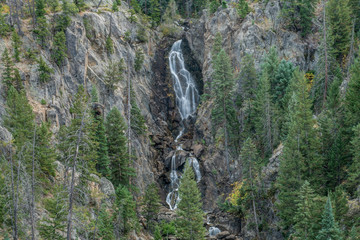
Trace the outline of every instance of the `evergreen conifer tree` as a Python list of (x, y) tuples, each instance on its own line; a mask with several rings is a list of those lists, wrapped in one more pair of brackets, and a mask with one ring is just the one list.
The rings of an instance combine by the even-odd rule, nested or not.
[(128, 156), (127, 141), (125, 134), (126, 132), (126, 125), (124, 119), (121, 114), (117, 108), (114, 108), (108, 113), (105, 124), (108, 142), (108, 150), (110, 161), (111, 176), (111, 180), (116, 187), (121, 184), (128, 187), (130, 183), (129, 180), (131, 176), (134, 176), (134, 169), (130, 167), (130, 157)]
[(317, 223), (320, 219), (321, 215), (318, 212), (316, 201), (320, 197), (315, 194), (308, 181), (305, 181), (301, 187), (298, 193), (298, 198), (296, 201), (296, 205), (297, 209), (294, 218), (295, 225), (294, 226), (296, 239), (305, 239), (303, 240), (311, 239), (315, 239), (317, 232), (318, 228)]
[(212, 93), (214, 97), (214, 106), (211, 115), (212, 120), (212, 124), (214, 135), (220, 135), (224, 141), (225, 155), (228, 173), (230, 174), (229, 155), (230, 133), (232, 133), (235, 128), (234, 124), (236, 123), (235, 118), (235, 111), (232, 99), (235, 82), (233, 76), (231, 63), (229, 57), (222, 48), (218, 55), (215, 59), (214, 64), (214, 70), (212, 84)]
[(110, 62), (105, 72), (105, 77), (104, 81), (108, 88), (113, 89), (114, 89), (115, 85), (116, 84), (123, 80), (123, 73), (125, 69), (124, 62), (123, 58), (119, 61), (115, 62)]
[(122, 236), (127, 236), (131, 230), (136, 229), (137, 225), (136, 207), (136, 203), (133, 199), (133, 197), (127, 188), (127, 187), (119, 185), (116, 190), (116, 199), (114, 205), (114, 209), (115, 215), (114, 213), (115, 231), (118, 239)]
[(9, 90), (12, 85), (13, 87), (14, 69), (14, 64), (11, 59), (7, 48), (6, 47), (2, 55), (2, 61), (4, 65), (4, 70), (2, 76), (2, 81), (7, 90)]
[(314, 186), (319, 192), (322, 185), (322, 166), (323, 162), (319, 150), (320, 145), (317, 133), (314, 127), (315, 123), (311, 110), (311, 102), (309, 98), (306, 81), (303, 74), (297, 70), (294, 74), (294, 81), (296, 88), (292, 96), (289, 106), (289, 121), (288, 119), (289, 132), (285, 142), (279, 170), (278, 183), (279, 191), (279, 202), (278, 207), (279, 211), (279, 215), (283, 221), (283, 225), (285, 229), (289, 228), (293, 223), (293, 217), (296, 211), (296, 207), (295, 202), (297, 198), (297, 192), (303, 184), (303, 179), (307, 179), (313, 187)]
[(250, 9), (246, 0), (239, 0), (237, 7), (237, 9), (238, 13), (241, 18), (245, 18), (246, 16), (250, 11)]
[(142, 116), (141, 111), (136, 102), (135, 93), (132, 87), (131, 88), (131, 97), (130, 101), (131, 107), (131, 129), (136, 133), (140, 135), (144, 134), (146, 130), (145, 121), (144, 117)]
[(147, 224), (148, 228), (152, 231), (156, 230), (155, 226), (156, 226), (157, 215), (158, 215), (160, 207), (160, 198), (158, 192), (158, 188), (155, 183), (153, 183), (147, 186), (143, 200), (143, 211), (142, 213), (146, 220), (147, 220)]
[(108, 154), (108, 145), (106, 136), (106, 132), (104, 124), (104, 121), (102, 116), (95, 115), (94, 118), (95, 126), (96, 124), (95, 131), (95, 140), (97, 148), (96, 149), (97, 154), (96, 167), (97, 171), (102, 174), (102, 176), (109, 178), (111, 177), (110, 164), (110, 160)]
[(257, 200), (256, 198), (258, 189), (257, 188), (257, 174), (259, 166), (259, 160), (256, 147), (249, 137), (244, 143), (241, 152), (240, 157), (242, 161), (243, 165), (242, 173), (243, 173), (244, 188), (247, 189), (248, 194), (250, 195), (249, 200), (248, 208), (252, 209), (252, 213), (256, 229), (257, 238), (261, 237), (260, 236), (259, 231), (259, 224), (257, 214), (257, 208), (256, 204)]
[(54, 38), (53, 51), (52, 57), (55, 62), (59, 67), (62, 66), (62, 65), (64, 61), (67, 56), (67, 52), (66, 41), (65, 33), (62, 31), (60, 31), (56, 33)]
[(35, 14), (37, 18), (39, 18), (44, 17), (46, 13), (45, 6), (45, 0), (35, 0)]
[(47, 46), (46, 45), (46, 43), (50, 35), (49, 27), (45, 16), (42, 16), (37, 18), (37, 24), (35, 30), (34, 28), (34, 32), (37, 36), (38, 43), (43, 47)]
[(105, 205), (102, 205), (99, 213), (98, 220), (98, 227), (97, 236), (96, 237), (100, 239), (113, 240), (117, 239), (115, 237), (111, 213), (110, 213), (106, 210)]
[(353, 157), (351, 167), (350, 165), (349, 170), (347, 186), (350, 192), (354, 194), (356, 192), (356, 188), (359, 186), (360, 182), (360, 170), (359, 172), (360, 166), (360, 123), (355, 127), (354, 128), (354, 135), (351, 142)]
[(38, 62), (39, 64), (38, 69), (39, 75), (39, 79), (41, 83), (46, 83), (51, 80), (51, 78), (50, 74), (54, 72), (46, 63), (40, 55), (40, 57)]
[(39, 232), (40, 236), (44, 239), (63, 240), (67, 239), (61, 233), (65, 231), (66, 224), (67, 208), (66, 198), (66, 194), (64, 193), (63, 186), (59, 185), (55, 185), (53, 188), (53, 198), (48, 198), (44, 200), (44, 206), (48, 213), (48, 217), (43, 217), (39, 224)]
[(329, 27), (330, 36), (329, 37), (332, 44), (333, 53), (338, 62), (342, 63), (344, 56), (346, 56), (350, 47), (351, 33), (352, 27), (351, 16), (351, 12), (349, 2), (349, 0), (330, 0), (327, 4), (327, 12)]
[(12, 44), (14, 51), (14, 58), (16, 62), (19, 62), (20, 60), (20, 54), (21, 40), (18, 34), (14, 28), (12, 35)]
[(190, 240), (195, 239), (200, 240), (205, 239), (205, 232), (206, 230), (203, 226), (203, 218), (204, 214), (202, 210), (201, 197), (195, 178), (193, 170), (189, 163), (186, 163), (185, 170), (181, 182), (179, 189), (179, 195), (181, 200), (178, 205), (177, 212), (178, 218), (176, 219), (177, 225), (177, 237), (184, 240)]
[(9, 31), (10, 30), (10, 26), (7, 23), (5, 17), (6, 16), (2, 14), (2, 6), (0, 6), (0, 35), (1, 37), (5, 37)]
[(334, 239), (339, 240), (343, 239), (342, 235), (337, 223), (334, 218), (332, 206), (330, 197), (328, 197), (323, 214), (321, 224), (321, 229), (316, 237), (317, 240), (325, 240)]

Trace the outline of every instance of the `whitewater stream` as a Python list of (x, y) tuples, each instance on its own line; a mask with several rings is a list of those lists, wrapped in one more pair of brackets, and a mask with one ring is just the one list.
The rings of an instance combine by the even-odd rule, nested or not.
[[(196, 111), (197, 106), (199, 102), (199, 93), (193, 78), (190, 73), (185, 67), (183, 55), (181, 48), (182, 41), (180, 40), (174, 43), (169, 54), (169, 64), (173, 82), (176, 99), (176, 104), (181, 117), (181, 122), (180, 124), (181, 128), (175, 140), (176, 150), (171, 160), (171, 170), (170, 175), (171, 185), (171, 189), (167, 196), (166, 201), (171, 210), (175, 210), (180, 200), (178, 189), (180, 185), (180, 177), (178, 176), (178, 172), (176, 168), (177, 154), (180, 151), (184, 151), (181, 144), (177, 142), (186, 130), (185, 127), (184, 122), (188, 117), (193, 115)], [(193, 168), (195, 173), (197, 182), (201, 181), (201, 176), (199, 163), (197, 159), (191, 155), (187, 160)]]

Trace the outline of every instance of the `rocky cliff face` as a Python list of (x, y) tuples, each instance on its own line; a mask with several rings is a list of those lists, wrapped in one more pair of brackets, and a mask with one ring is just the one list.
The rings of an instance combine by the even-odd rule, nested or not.
[[(60, 68), (51, 61), (51, 46), (39, 48), (28, 25), (23, 40), (22, 49), (37, 49), (42, 57), (54, 71), (51, 82), (41, 84), (38, 79), (37, 64), (29, 61), (17, 64), (30, 101), (38, 120), (46, 120), (51, 122), (52, 130), (55, 134), (61, 125), (69, 124), (71, 118), (70, 109), (75, 94), (80, 84), (84, 85), (89, 93), (94, 85), (98, 90), (100, 99), (105, 115), (113, 107), (118, 107), (125, 117), (126, 93), (126, 82), (130, 77), (135, 93), (137, 102), (146, 120), (147, 132), (142, 136), (133, 135), (132, 144), (136, 157), (134, 164), (137, 174), (136, 183), (141, 193), (150, 182), (157, 181), (163, 189), (162, 197), (163, 201), (168, 191), (170, 166), (170, 159), (175, 150), (174, 138), (179, 130), (180, 117), (175, 104), (173, 87), (168, 65), (168, 54), (172, 44), (177, 39), (169, 37), (163, 38), (161, 33), (155, 30), (146, 31), (148, 40), (145, 44), (137, 39), (137, 31), (141, 23), (131, 23), (128, 19), (129, 15), (127, 5), (123, 3), (119, 12), (113, 13), (105, 11), (87, 12), (72, 18), (72, 24), (66, 31), (67, 52), (68, 58)], [(252, 54), (258, 68), (264, 56), (271, 46), (276, 46), (281, 58), (288, 59), (303, 69), (311, 68), (315, 50), (294, 33), (282, 29), (278, 16), (280, 12), (279, 0), (270, 1), (265, 5), (257, 3), (252, 6), (253, 10), (245, 19), (240, 19), (234, 8), (218, 10), (212, 17), (205, 11), (200, 19), (194, 20), (184, 32), (178, 35), (183, 37), (183, 45), (187, 66), (196, 80), (200, 93), (204, 84), (211, 79), (212, 67), (210, 54), (215, 34), (219, 31), (223, 38), (223, 45), (230, 56), (237, 72), (241, 67), (241, 60), (246, 53)], [(241, 162), (237, 159), (231, 162), (232, 176), (227, 175), (223, 149), (217, 147), (211, 134), (211, 124), (210, 119), (212, 103), (208, 102), (199, 106), (196, 118), (187, 134), (180, 139), (185, 150), (194, 154), (199, 160), (203, 177), (199, 184), (204, 198), (204, 211), (213, 212), (217, 207), (216, 202), (218, 198), (231, 191), (231, 183), (239, 179), (241, 170)], [(106, 68), (111, 61), (118, 61), (124, 59), (126, 67), (123, 81), (118, 84), (114, 90), (109, 90), (104, 83)], [(241, 232), (240, 223), (233, 219), (234, 226), (229, 225), (230, 217), (214, 214), (213, 222), (237, 234)], [(145, 59), (143, 67), (137, 73), (133, 67), (137, 50), (143, 50)], [(115, 54), (107, 54), (105, 42), (110, 31), (114, 46)], [(0, 90), (0, 119), (5, 115), (3, 90)], [(11, 48), (11, 40), (7, 39), (0, 39), (0, 54), (6, 47)], [(7, 139), (11, 137), (6, 130), (0, 127), (0, 139)], [(130, 44), (124, 37), (126, 32), (130, 32)], [(178, 166), (184, 164), (186, 155), (184, 155)], [(47, 102), (44, 106), (40, 103), (42, 98)], [(88, 25), (84, 25), (85, 18)], [(275, 237), (267, 239), (280, 239)]]

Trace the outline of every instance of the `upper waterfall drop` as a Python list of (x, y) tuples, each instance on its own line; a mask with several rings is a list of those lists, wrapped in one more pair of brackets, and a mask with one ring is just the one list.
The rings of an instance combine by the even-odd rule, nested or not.
[[(172, 47), (169, 56), (169, 64), (173, 82), (176, 99), (176, 104), (180, 113), (182, 122), (195, 113), (200, 97), (195, 82), (190, 73), (185, 67), (184, 59), (181, 47), (182, 40), (177, 40)], [(171, 189), (167, 196), (166, 201), (171, 210), (175, 210), (178, 204), (181, 200), (178, 191), (180, 184), (180, 180), (178, 176), (176, 167), (177, 153), (179, 151), (183, 151), (181, 144), (176, 147), (176, 150), (171, 160), (171, 174), (170, 172)], [(190, 156), (188, 160), (191, 165), (195, 171), (197, 183), (201, 180), (200, 166), (196, 158)], [(184, 134), (185, 130), (184, 124), (181, 124), (181, 128), (178, 135), (175, 139), (175, 143), (177, 143), (179, 138)]]
[(196, 111), (197, 106), (199, 102), (199, 93), (196, 87), (194, 80), (191, 75), (189, 71), (185, 68), (185, 64), (181, 47), (182, 40), (177, 40), (173, 45), (170, 52), (169, 57), (169, 61), (170, 69), (174, 83), (174, 89), (176, 96), (176, 103), (178, 107), (182, 120), (186, 119)]

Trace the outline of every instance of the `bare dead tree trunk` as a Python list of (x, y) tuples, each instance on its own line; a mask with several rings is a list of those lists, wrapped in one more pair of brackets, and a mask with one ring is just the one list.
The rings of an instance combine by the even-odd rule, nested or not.
[(325, 82), (324, 89), (323, 104), (323, 108), (325, 107), (327, 94), (328, 80), (328, 63), (327, 46), (327, 39), (326, 22), (326, 0), (324, 0), (323, 3), (324, 7), (323, 5), (323, 31), (324, 33), (323, 38), (324, 43), (325, 65)]
[(32, 5), (34, 2), (34, 0), (33, 0), (31, 4), (30, 1), (31, 0), (28, 0), (27, 3), (29, 11), (30, 15), (31, 14), (33, 21), (33, 25), (35, 26), (36, 21), (35, 14), (33, 10)]
[(35, 220), (34, 216), (35, 206), (34, 207), (35, 199), (35, 152), (36, 134), (36, 125), (35, 123), (33, 137), (32, 156), (32, 170), (31, 189), (31, 206), (30, 210), (31, 218), (31, 239), (34, 240), (35, 240)]
[(12, 0), (7, 1), (9, 2), (9, 6), (10, 20), (10, 25), (13, 26), (13, 10), (14, 12), (13, 8), (13, 4)]
[(77, 138), (76, 148), (73, 160), (71, 181), (70, 185), (69, 200), (69, 204), (68, 217), (67, 222), (68, 220), (67, 227), (67, 240), (71, 240), (72, 230), (72, 223), (73, 205), (74, 189), (75, 181), (75, 177), (76, 165), (79, 152), (79, 147), (81, 140), (82, 133), (84, 125), (84, 121), (86, 112), (86, 108), (83, 113), (83, 114), (80, 127)]
[(257, 239), (260, 239), (259, 228), (257, 216), (255, 200), (254, 191), (253, 181), (252, 174), (252, 163), (250, 163), (250, 167), (249, 172), (250, 176), (251, 186), (252, 203), (254, 218), (256, 226), (256, 231)]
[(11, 178), (11, 191), (13, 206), (12, 224), (13, 228), (13, 239), (16, 240), (18, 239), (17, 220), (17, 203), (15, 193), (14, 168), (12, 153), (11, 144), (10, 146), (10, 160)]
[(131, 64), (130, 55), (128, 58), (128, 90), (127, 88), (128, 94), (128, 104), (127, 102), (128, 108), (128, 151), (129, 157), (130, 159), (131, 153), (131, 85), (130, 72)]
[(18, 34), (21, 36), (23, 36), (23, 33), (21, 29), (21, 23), (19, 15), (19, 7), (18, 0), (14, 0), (15, 2), (15, 9), (16, 9), (15, 13), (15, 17), (17, 24), (18, 30)]
[(100, 0), (97, 6), (96, 7), (97, 10), (100, 6), (103, 0)]

